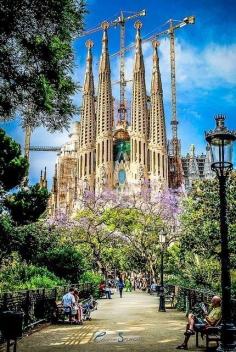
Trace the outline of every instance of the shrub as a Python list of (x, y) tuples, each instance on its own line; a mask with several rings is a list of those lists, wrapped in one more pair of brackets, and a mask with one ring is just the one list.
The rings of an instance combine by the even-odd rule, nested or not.
[(99, 292), (98, 288), (99, 284), (103, 279), (104, 281), (104, 276), (95, 272), (91, 271), (87, 271), (82, 276), (81, 275), (80, 282), (84, 283), (88, 282), (92, 284), (93, 288), (92, 293), (95, 297), (99, 297)]
[(13, 253), (12, 257), (6, 262), (3, 265), (0, 272), (0, 291), (14, 291), (22, 289), (52, 288), (55, 286), (64, 284), (64, 282), (57, 277), (46, 268), (36, 266), (32, 264), (28, 264), (24, 261), (22, 262), (17, 254)]

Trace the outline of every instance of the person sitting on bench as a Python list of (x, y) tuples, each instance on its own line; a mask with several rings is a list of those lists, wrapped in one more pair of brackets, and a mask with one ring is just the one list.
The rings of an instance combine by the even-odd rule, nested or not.
[(79, 302), (79, 291), (76, 289), (75, 289), (73, 294), (75, 298), (75, 304), (73, 308), (72, 309), (72, 315), (74, 315), (77, 323), (80, 325), (84, 324), (83, 323), (83, 309)]
[(111, 299), (111, 283), (109, 282), (107, 282), (104, 290), (105, 292), (106, 297), (107, 299)]
[(102, 281), (99, 285), (99, 295), (101, 299), (105, 293), (105, 289), (106, 285), (104, 281)]
[(75, 305), (74, 289), (72, 286), (69, 290), (69, 292), (63, 296), (62, 301), (62, 303), (64, 310), (65, 315), (68, 315), (69, 317), (69, 321), (73, 321), (72, 316), (72, 311)]
[(190, 336), (195, 334), (194, 328), (195, 324), (201, 324), (206, 327), (209, 326), (215, 326), (217, 323), (221, 318), (221, 298), (217, 296), (214, 296), (211, 301), (211, 309), (209, 313), (208, 314), (206, 309), (204, 309), (205, 305), (203, 303), (202, 308), (203, 312), (202, 313), (202, 317), (199, 316), (199, 314), (195, 314), (191, 313), (188, 316), (188, 322), (186, 326), (185, 337), (184, 342), (175, 349), (187, 350), (188, 348), (188, 343)]

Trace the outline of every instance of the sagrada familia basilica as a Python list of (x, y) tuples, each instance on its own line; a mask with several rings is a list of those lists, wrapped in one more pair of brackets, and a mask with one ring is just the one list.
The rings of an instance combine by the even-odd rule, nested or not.
[[(125, 118), (120, 118), (115, 125), (114, 114), (114, 101), (112, 93), (110, 62), (109, 58), (107, 24), (103, 23), (102, 51), (100, 61), (97, 95), (95, 94), (93, 70), (92, 48), (94, 44), (89, 39), (86, 43), (87, 49), (86, 69), (84, 81), (81, 116), (80, 122), (76, 122), (69, 140), (61, 149), (55, 168), (50, 206), (52, 214), (58, 209), (62, 209), (71, 214), (75, 208), (78, 198), (87, 190), (99, 192), (105, 189), (115, 189), (119, 191), (133, 191), (147, 184), (155, 190), (170, 186), (169, 181), (170, 174), (169, 161), (163, 100), (163, 95), (158, 53), (158, 42), (153, 40), (153, 59), (150, 97), (147, 96), (145, 78), (145, 68), (142, 50), (141, 27), (141, 22), (137, 21), (135, 25), (136, 31), (136, 44), (133, 71), (133, 80), (131, 114), (131, 123), (129, 124)], [(207, 174), (210, 178), (210, 158), (209, 153), (196, 159), (193, 146), (190, 153), (182, 161), (182, 174), (188, 172), (188, 183), (191, 182), (191, 171), (195, 179)]]

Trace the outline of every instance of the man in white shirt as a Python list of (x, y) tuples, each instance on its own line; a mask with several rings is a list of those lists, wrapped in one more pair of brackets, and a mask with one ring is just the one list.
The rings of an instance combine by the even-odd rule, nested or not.
[(62, 301), (63, 306), (64, 310), (64, 313), (67, 315), (69, 315), (69, 319), (71, 322), (72, 318), (72, 310), (75, 305), (75, 298), (73, 292), (74, 294), (74, 288), (71, 287), (69, 290), (69, 292), (63, 296)]

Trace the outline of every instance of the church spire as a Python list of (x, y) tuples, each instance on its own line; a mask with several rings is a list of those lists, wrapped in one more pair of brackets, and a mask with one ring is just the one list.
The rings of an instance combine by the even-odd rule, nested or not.
[(44, 171), (43, 183), (43, 187), (46, 188), (47, 188), (47, 172), (46, 165)]
[(40, 178), (39, 185), (40, 189), (45, 188), (47, 188), (47, 175), (46, 168), (45, 166), (44, 172), (44, 174), (42, 169), (40, 173)]
[(112, 188), (113, 162), (113, 137), (112, 133), (113, 123), (113, 101), (111, 85), (111, 76), (108, 46), (108, 39), (107, 30), (109, 26), (108, 22), (103, 22), (102, 25), (103, 30), (102, 47), (102, 51), (100, 60), (97, 105), (97, 113), (96, 158), (96, 171), (97, 183), (99, 188), (104, 187)]
[(188, 173), (188, 183), (189, 181), (188, 187), (191, 188), (194, 180), (199, 179), (200, 176), (199, 169), (197, 161), (197, 158), (195, 152), (195, 145), (193, 144), (191, 144), (189, 152), (189, 156)]
[(99, 72), (103, 72), (105, 71), (110, 72), (110, 65), (108, 47), (108, 39), (107, 30), (109, 27), (109, 23), (105, 21), (102, 24), (103, 31), (102, 44), (102, 52), (100, 62)]
[(131, 144), (131, 166), (133, 178), (139, 180), (145, 178), (147, 174), (147, 126), (148, 122), (147, 101), (145, 78), (145, 74), (144, 61), (142, 51), (142, 42), (140, 32), (142, 25), (140, 21), (135, 21), (136, 35), (136, 47), (134, 67), (133, 74), (133, 82), (132, 105), (132, 121)]
[(142, 23), (140, 21), (136, 21), (135, 23), (136, 33), (136, 40), (135, 49), (136, 47), (135, 56), (135, 63), (134, 72), (144, 71), (144, 63), (142, 51), (142, 42), (141, 35), (140, 31), (142, 27)]
[(84, 83), (83, 92), (83, 98), (81, 120), (80, 138), (79, 159), (79, 178), (83, 180), (86, 178), (89, 187), (92, 191), (94, 188), (94, 174), (95, 152), (95, 142), (96, 132), (95, 128), (96, 124), (95, 111), (94, 84), (93, 72), (92, 67), (92, 52), (93, 42), (90, 40), (86, 41), (87, 52), (86, 67)]
[(39, 184), (40, 190), (43, 186), (43, 172), (41, 169), (40, 173), (40, 177)]
[(55, 165), (55, 170), (53, 178), (52, 189), (52, 193), (56, 195), (57, 193), (57, 162)]
[(155, 39), (152, 43), (153, 47), (153, 65), (151, 87), (151, 100), (150, 123), (150, 142), (149, 146), (150, 152), (150, 167), (151, 177), (159, 176), (163, 180), (167, 180), (167, 157), (166, 134), (165, 121), (163, 101), (163, 95), (161, 77), (159, 65), (158, 49), (159, 43)]
[(89, 39), (86, 43), (87, 51), (86, 68), (84, 84), (84, 94), (90, 94), (94, 95), (94, 83), (92, 67), (92, 52), (93, 42), (90, 40)]
[(214, 177), (214, 172), (211, 168), (212, 162), (212, 157), (209, 144), (208, 146), (207, 144), (206, 149), (206, 155), (204, 163), (204, 166), (203, 175), (206, 179), (210, 179)]

